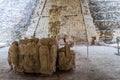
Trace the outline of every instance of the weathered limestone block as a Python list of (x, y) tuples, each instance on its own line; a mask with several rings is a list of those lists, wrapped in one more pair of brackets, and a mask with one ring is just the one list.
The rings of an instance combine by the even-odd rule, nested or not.
[(70, 70), (74, 68), (75, 66), (75, 55), (74, 51), (71, 51), (70, 49), (70, 45), (66, 44), (66, 45), (58, 50), (58, 68), (61, 70)]
[(14, 70), (18, 72), (34, 73), (50, 74), (51, 74), (56, 71), (56, 67), (57, 51), (57, 44), (56, 40), (51, 38), (43, 39), (40, 40), (36, 38), (32, 39), (28, 39), (20, 40), (17, 44), (15, 41), (11, 46), (9, 50), (8, 61), (11, 67)]
[(18, 59), (19, 55), (18, 57), (19, 53), (18, 48), (18, 42), (13, 42), (11, 47), (9, 48), (8, 57), (8, 62), (11, 67), (11, 68), (15, 70), (17, 67), (19, 62)]
[(19, 52), (20, 50), (19, 57), (20, 57), (19, 60), (19, 64), (25, 72), (30, 72), (28, 73), (33, 72), (34, 72), (38, 73), (39, 69), (39, 56), (38, 58), (39, 54), (38, 47), (36, 43), (33, 43), (31, 42), (26, 45), (22, 44), (24, 45), (19, 45)]
[(56, 67), (57, 53), (57, 44), (56, 40), (52, 38), (47, 38), (49, 39), (42, 39), (38, 42), (41, 43), (39, 50), (40, 54), (39, 57), (40, 55), (40, 62), (41, 66), (40, 71), (42, 74), (50, 74), (56, 71)]
[(38, 71), (39, 67), (39, 59), (38, 54), (39, 54), (37, 42), (38, 42), (38, 39), (26, 39), (24, 40), (20, 40), (18, 44), (19, 56), (18, 60), (19, 60), (17, 69), (16, 70), (16, 71), (21, 72), (34, 73), (35, 72), (36, 73), (40, 72)]
[(60, 70), (69, 70), (74, 68), (75, 64), (75, 54), (74, 52), (70, 50), (71, 45), (70, 44), (66, 44), (65, 47), (62, 48), (58, 50), (58, 45), (56, 39), (52, 38), (45, 38), (38, 40), (40, 39), (35, 38), (33, 39), (27, 39), (21, 40), (18, 42), (13, 42), (10, 48), (9, 49), (8, 60), (9, 64), (13, 70), (19, 72), (34, 73), (38, 73), (51, 75), (52, 74), (56, 71), (56, 67), (58, 66)]
[(49, 67), (48, 62), (49, 58), (48, 60), (49, 56), (48, 53), (49, 55), (49, 50), (47, 46), (42, 46), (39, 48), (39, 52), (41, 52), (40, 56), (39, 54), (40, 60), (40, 65), (41, 63), (40, 72), (44, 74), (49, 73), (48, 69)]

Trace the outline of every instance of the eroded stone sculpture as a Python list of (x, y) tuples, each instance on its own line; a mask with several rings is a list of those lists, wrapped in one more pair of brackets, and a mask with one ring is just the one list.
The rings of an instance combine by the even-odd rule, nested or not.
[(64, 47), (59, 49), (58, 47), (58, 43), (57, 43), (56, 39), (52, 38), (44, 38), (42, 39), (35, 38), (31, 39), (25, 39), (21, 40), (18, 42), (13, 42), (10, 48), (9, 49), (8, 60), (9, 64), (13, 70), (18, 72), (35, 73), (47, 74), (49, 75), (54, 74), (52, 73), (56, 72), (56, 69), (59, 68), (59, 70), (69, 70), (74, 68), (75, 66), (75, 54), (74, 52), (70, 50), (71, 44), (69, 44), (67, 43)]
[(56, 40), (51, 38), (52, 39), (42, 39), (40, 40), (36, 38), (37, 39), (29, 39), (21, 40), (18, 42), (13, 42), (13, 43), (10, 48), (9, 50), (8, 61), (11, 67), (14, 70), (18, 72), (36, 73), (49, 74), (51, 74), (56, 71), (56, 65), (57, 53), (57, 49)]
[(72, 47), (72, 43), (70, 44), (66, 43), (64, 47), (60, 48), (58, 51), (58, 66), (60, 70), (69, 70), (74, 68), (75, 66), (75, 52), (72, 50), (70, 50), (70, 47)]

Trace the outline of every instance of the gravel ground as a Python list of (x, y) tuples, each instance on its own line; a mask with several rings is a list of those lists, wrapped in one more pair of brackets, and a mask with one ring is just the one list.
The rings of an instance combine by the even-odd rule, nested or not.
[(54, 74), (51, 76), (45, 76), (38, 74), (30, 74), (18, 73), (10, 70), (10, 68), (7, 62), (8, 47), (2, 48), (0, 50), (0, 80), (120, 80), (120, 75), (119, 77), (120, 71), (120, 63), (119, 65), (120, 60), (120, 56), (116, 56), (114, 53), (117, 51), (116, 49), (111, 47), (97, 46), (90, 46), (89, 49), (89, 57), (86, 57), (86, 47), (84, 46), (76, 46), (72, 49), (74, 49), (76, 53), (76, 68), (74, 70), (65, 72), (64, 71), (58, 72)]

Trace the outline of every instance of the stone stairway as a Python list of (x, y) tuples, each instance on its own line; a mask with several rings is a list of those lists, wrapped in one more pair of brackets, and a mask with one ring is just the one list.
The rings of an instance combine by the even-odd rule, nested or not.
[(86, 30), (86, 35), (88, 39), (88, 42), (91, 43), (92, 39), (92, 37), (96, 37), (97, 39), (97, 34), (95, 26), (93, 22), (93, 19), (91, 15), (89, 7), (88, 2), (87, 0), (83, 0), (85, 1), (81, 1), (82, 13), (84, 21), (84, 23)]
[(28, 29), (23, 37), (31, 38), (34, 34), (35, 29), (36, 31), (36, 26), (40, 24), (39, 23), (41, 24), (41, 21), (44, 22), (42, 21), (44, 20), (40, 20), (42, 16), (41, 15), (42, 12), (45, 4), (46, 0), (38, 0), (35, 8), (31, 17), (30, 22), (27, 26), (28, 26)]
[(36, 34), (35, 32), (37, 38), (47, 38), (48, 36), (48, 28), (49, 24), (48, 26), (49, 21), (48, 17), (42, 17), (36, 30)]

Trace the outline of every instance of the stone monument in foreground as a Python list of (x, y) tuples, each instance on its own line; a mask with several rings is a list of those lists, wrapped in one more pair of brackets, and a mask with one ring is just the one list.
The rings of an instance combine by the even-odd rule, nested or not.
[(70, 70), (74, 68), (75, 66), (75, 55), (74, 51), (71, 51), (70, 48), (70, 44), (66, 44), (64, 47), (59, 49), (58, 46), (56, 39), (52, 38), (48, 38), (40, 39), (35, 38), (33, 39), (25, 39), (21, 40), (18, 42), (13, 42), (10, 48), (9, 47), (8, 58), (8, 62), (12, 69), (17, 72), (34, 73), (48, 74), (49, 75), (54, 74), (52, 73), (56, 72), (56, 69), (63, 70)]
[(49, 37), (51, 38), (44, 38), (40, 39), (32, 37), (34, 38), (30, 39), (23, 39), (18, 42), (13, 42), (9, 49), (8, 56), (8, 62), (12, 69), (17, 72), (34, 73), (38, 73), (50, 75), (57, 71), (56, 70), (56, 69), (63, 70), (70, 70), (74, 68), (75, 66), (75, 55), (74, 51), (71, 51), (70, 48), (72, 44), (73, 43), (68, 43), (66, 42), (65, 46), (61, 48), (60, 49), (58, 45), (57, 38), (59, 33), (60, 27), (59, 15), (60, 15), (59, 7), (55, 5), (53, 5), (51, 10), (50, 11), (49, 33)]

